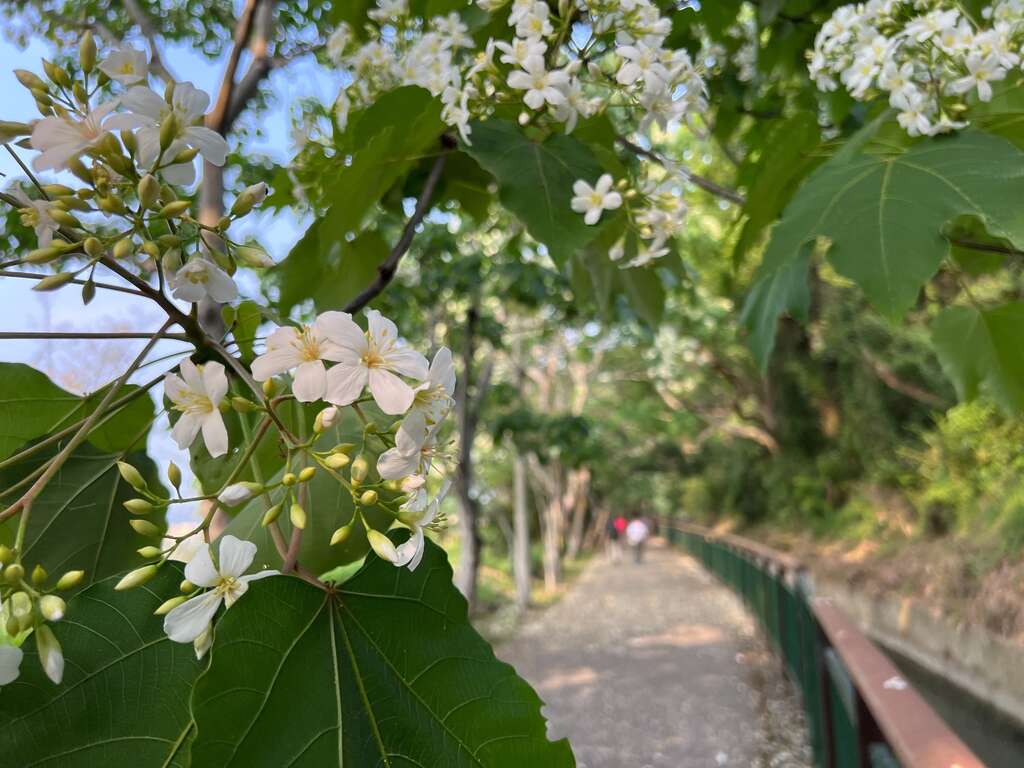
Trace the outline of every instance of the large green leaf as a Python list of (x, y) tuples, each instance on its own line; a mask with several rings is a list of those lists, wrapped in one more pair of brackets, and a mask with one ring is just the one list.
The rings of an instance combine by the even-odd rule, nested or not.
[(248, 768), (372, 766), (487, 766), (558, 768), (575, 764), (568, 743), (547, 741), (538, 697), (510, 666), (496, 660), (489, 646), (468, 623), (465, 601), (451, 583), (452, 572), (442, 551), (431, 542), (417, 571), (397, 569), (371, 555), (364, 569), (331, 594), (294, 578), (273, 578), (254, 583), (238, 609), (227, 612), (218, 626), (210, 667), (195, 685), (193, 712), (198, 732), (192, 748), (192, 768)]
[[(914, 303), (922, 286), (932, 277), (951, 248), (943, 233), (944, 225), (960, 216), (971, 215), (982, 221), (988, 232), (1018, 245), (1024, 245), (1024, 212), (1018, 202), (1024, 195), (1024, 153), (1004, 139), (970, 129), (954, 136), (928, 139), (903, 150), (842, 151), (821, 166), (797, 192), (773, 232), (757, 277), (760, 283), (777, 282), (804, 257), (806, 245), (824, 239), (828, 258), (837, 271), (855, 281), (876, 308), (890, 318), (897, 318)], [(750, 326), (755, 339), (772, 339), (778, 313), (791, 308), (777, 303), (756, 312), (749, 307), (744, 314), (757, 325)], [(772, 344), (762, 342), (754, 350), (762, 366), (766, 365)], [(763, 300), (764, 291), (755, 290), (747, 302)], [(775, 292), (777, 296), (794, 296), (792, 291)], [(792, 273), (783, 280), (792, 285)]]
[(278, 271), (280, 286), (278, 305), (282, 313), (287, 313), (295, 306), (307, 299), (312, 299), (317, 311), (340, 310), (376, 278), (378, 266), (384, 261), (388, 253), (388, 246), (377, 231), (365, 232), (351, 241), (328, 234), (321, 235), (326, 225), (316, 223), (310, 227), (293, 249)]
[(188, 703), (193, 683), (201, 669), (191, 646), (170, 642), (163, 633), (162, 620), (152, 612), (176, 591), (183, 572), (177, 564), (169, 564), (145, 586), (124, 593), (113, 590), (114, 579), (95, 584), (70, 601), (65, 619), (51, 626), (63, 648), (66, 662), (63, 684), (55, 686), (43, 675), (31, 637), (25, 644), (20, 677), (0, 693), (0, 763), (6, 766), (49, 768), (93, 768), (97, 766), (131, 766), (139, 768), (185, 768), (189, 765), (185, 747), (192, 730)]
[[(121, 477), (116, 465), (122, 454), (103, 453), (87, 444), (77, 449), (33, 503), (25, 537), (24, 556), (29, 565), (39, 563), (53, 575), (76, 569), (86, 570), (88, 580), (98, 580), (127, 569), (138, 559), (135, 550), (147, 542), (129, 527), (130, 514), (123, 506), (123, 502), (139, 495)], [(42, 452), (30, 460), (18, 463), (0, 473), (0, 489), (9, 487), (52, 457), (53, 452)], [(127, 454), (124, 459), (138, 468), (154, 491), (159, 488), (155, 467), (144, 453)], [(16, 516), (0, 525), (0, 540), (8, 545), (13, 542), (18, 520)], [(147, 517), (162, 528), (164, 524), (163, 516), (155, 513)]]
[(943, 369), (954, 385), (961, 400), (972, 400), (981, 392), (985, 392), (1009, 412), (1018, 412), (1024, 408), (1024, 357), (1021, 353), (1021, 330), (1024, 326), (1024, 303), (1014, 302), (989, 310), (980, 310), (974, 307), (958, 306), (946, 308), (935, 320), (932, 327), (933, 340)]
[[(0, 459), (9, 456), (27, 442), (67, 427), (88, 416), (107, 392), (107, 387), (83, 398), (68, 392), (55, 384), (44, 374), (22, 363), (0, 363)], [(153, 404), (149, 397), (142, 395), (123, 407), (115, 416), (91, 433), (90, 441), (102, 450), (112, 451), (125, 450), (141, 443), (146, 426), (153, 420)], [(118, 399), (135, 391), (136, 387), (124, 387), (118, 395)]]
[(542, 141), (531, 140), (515, 123), (495, 119), (472, 125), (472, 145), (465, 148), (498, 182), (501, 202), (521, 220), (534, 238), (547, 245), (556, 259), (566, 261), (598, 234), (599, 227), (585, 225), (582, 216), (571, 210), (572, 185), (581, 178), (592, 185), (603, 172), (601, 165), (586, 146), (570, 136), (553, 135)]

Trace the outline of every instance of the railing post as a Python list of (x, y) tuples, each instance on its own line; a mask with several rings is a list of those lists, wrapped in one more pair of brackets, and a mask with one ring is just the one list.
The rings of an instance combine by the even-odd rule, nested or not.
[(814, 646), (814, 663), (818, 687), (818, 693), (821, 722), (822, 750), (825, 760), (825, 768), (836, 768), (838, 757), (835, 752), (834, 723), (829, 686), (829, 673), (826, 662), (825, 653), (828, 647), (827, 639), (822, 629), (814, 619), (812, 612), (813, 630), (815, 639)]

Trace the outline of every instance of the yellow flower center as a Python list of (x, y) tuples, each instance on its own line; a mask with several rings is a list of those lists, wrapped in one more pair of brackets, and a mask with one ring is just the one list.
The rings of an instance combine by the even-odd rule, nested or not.
[(315, 361), (321, 359), (321, 354), (319, 341), (309, 326), (304, 326), (300, 336), (299, 343), (300, 353), (305, 361)]

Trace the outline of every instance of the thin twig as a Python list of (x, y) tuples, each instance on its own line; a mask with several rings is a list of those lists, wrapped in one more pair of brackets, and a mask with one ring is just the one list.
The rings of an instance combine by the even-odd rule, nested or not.
[[(722, 186), (708, 179), (684, 169), (682, 174), (686, 180), (691, 182), (696, 186), (713, 195), (739, 205), (745, 204), (745, 197), (734, 190)], [(618, 136), (617, 141), (630, 152), (658, 163), (664, 166), (668, 164), (667, 160), (654, 151), (645, 149), (622, 136)]]
[(207, 115), (206, 120), (207, 126), (221, 134), (225, 133), (227, 126), (226, 121), (235, 85), (235, 79), (241, 55), (249, 39), (252, 30), (255, 11), (261, 0), (247, 0), (235, 28), (234, 41), (224, 72), (220, 89), (214, 109)]
[[(153, 336), (153, 332), (44, 332), (18, 331), (16, 332), (0, 332), (0, 340), (25, 340), (48, 339), (61, 339), (70, 340), (75, 339), (108, 340), (148, 339)], [(192, 343), (190, 337), (184, 334), (164, 334), (162, 338)]]
[(95, 425), (99, 422), (118, 392), (160, 339), (172, 323), (169, 319), (152, 337), (139, 354), (117, 380), (111, 384), (109, 389), (99, 404), (61, 451), (47, 463), (45, 471), (19, 500), (0, 513), (0, 523), (21, 511), (22, 516), (19, 522), (17, 543), (19, 547), (23, 538), (32, 503), (80, 444), (85, 441)]
[[(1, 268), (5, 265), (0, 265), (0, 277), (6, 277), (37, 280), (43, 280), (48, 275), (32, 272), (26, 272), (7, 270)], [(98, 282), (93, 281), (92, 284), (95, 288), (126, 293), (132, 295), (149, 298), (140, 291), (133, 288)], [(68, 282), (83, 285), (91, 281), (79, 279), (73, 279)]]
[(344, 311), (351, 313), (358, 312), (383, 291), (392, 280), (402, 258), (409, 248), (415, 235), (415, 230), (430, 209), (434, 193), (439, 182), (450, 148), (446, 147), (436, 158), (419, 197), (413, 214), (407, 221), (400, 238), (387, 257), (377, 268), (377, 278), (344, 307)]
[(981, 252), (1000, 254), (1015, 256), (1024, 256), (1024, 251), (1014, 248), (993, 243), (986, 243), (967, 239), (953, 238), (949, 238), (949, 242), (953, 245), (964, 248)]

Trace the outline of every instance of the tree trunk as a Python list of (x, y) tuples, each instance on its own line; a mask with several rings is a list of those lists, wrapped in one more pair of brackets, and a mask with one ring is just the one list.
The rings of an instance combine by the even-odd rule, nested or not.
[(566, 552), (566, 557), (570, 559), (577, 558), (582, 548), (588, 504), (590, 481), (590, 469), (583, 467), (573, 471), (570, 480), (573, 490), (572, 507), (572, 517)]
[(551, 476), (553, 491), (549, 496), (548, 501), (543, 512), (543, 563), (545, 588), (550, 591), (554, 591), (561, 582), (561, 534), (563, 527), (563, 513), (562, 480), (560, 467), (554, 463), (551, 468)]
[(519, 609), (524, 610), (529, 606), (531, 589), (531, 573), (528, 502), (527, 495), (527, 467), (525, 458), (517, 449), (513, 464), (513, 523), (514, 535), (512, 559), (512, 567), (516, 588), (516, 602)]
[(457, 587), (467, 600), (471, 614), (475, 608), (477, 600), (477, 579), (480, 555), (480, 539), (478, 527), (479, 506), (472, 494), (473, 475), (472, 444), (475, 436), (476, 418), (471, 398), (471, 393), (478, 315), (477, 298), (467, 313), (463, 354), (463, 371), (456, 393), (456, 410), (460, 435), (459, 462), (455, 481), (460, 507), (458, 526), (460, 537), (460, 555), (454, 579)]

